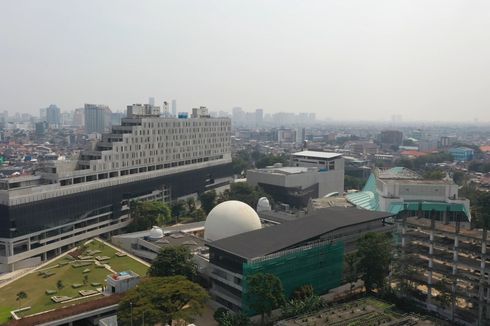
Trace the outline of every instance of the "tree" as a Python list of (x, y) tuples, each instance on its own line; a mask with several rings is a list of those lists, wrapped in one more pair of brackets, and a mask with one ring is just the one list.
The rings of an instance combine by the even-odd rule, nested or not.
[(216, 204), (217, 196), (217, 194), (215, 190), (211, 190), (203, 193), (199, 196), (199, 199), (201, 203), (201, 207), (207, 215), (208, 215), (211, 210), (213, 209)]
[(257, 273), (247, 277), (246, 280), (248, 290), (245, 295), (248, 300), (250, 308), (261, 315), (261, 324), (264, 325), (265, 315), (270, 316), (270, 313), (275, 309), (279, 307), (285, 302), (282, 284), (279, 278), (273, 274), (265, 273)]
[(169, 246), (161, 249), (148, 271), (148, 275), (154, 277), (161, 277), (181, 275), (190, 280), (194, 280), (197, 275), (197, 266), (192, 259), (192, 254), (187, 246)]
[(366, 181), (360, 178), (347, 175), (345, 175), (344, 178), (344, 187), (346, 190), (355, 189), (360, 190), (364, 186), (365, 182)]
[(16, 295), (16, 301), (20, 302), (19, 303), (19, 310), (21, 306), (21, 301), (27, 299), (28, 296), (26, 292), (24, 291), (19, 291)]
[(303, 300), (308, 297), (314, 294), (314, 289), (312, 285), (308, 284), (307, 284), (297, 288), (293, 293), (292, 295), (292, 299), (297, 300)]
[(253, 208), (255, 208), (259, 199), (262, 197), (266, 197), (267, 195), (261, 188), (257, 187), (253, 187), (247, 183), (241, 182), (236, 183), (232, 183), (229, 190), (225, 191), (219, 196), (218, 201), (220, 203), (224, 201), (231, 200), (236, 200), (241, 201), (249, 205)]
[(471, 195), (470, 199), (472, 208), (472, 215), (474, 218), (474, 222), (477, 227), (485, 227), (490, 230), (490, 192), (480, 191), (475, 190)]
[(63, 284), (62, 280), (58, 280), (56, 285), (58, 290), (59, 291), (63, 289), (64, 288), (64, 284)]
[(86, 273), (83, 277), (83, 283), (85, 286), (88, 282), (88, 276)]
[(172, 216), (174, 216), (176, 220), (177, 221), (179, 217), (181, 217), (184, 213), (185, 215), (186, 208), (186, 204), (183, 200), (180, 200), (172, 202), (171, 207)]
[(197, 222), (199, 221), (203, 221), (205, 220), (207, 215), (206, 214), (203, 209), (199, 208), (200, 209), (196, 209), (191, 213), (190, 214), (190, 218), (191, 216), (192, 220)]
[(207, 293), (201, 286), (188, 280), (182, 276), (175, 276), (171, 277), (154, 277), (145, 279), (135, 288), (129, 290), (119, 304), (118, 311), (118, 320), (120, 320), (122, 325), (128, 325), (134, 322), (141, 324), (144, 316), (145, 324), (151, 325), (156, 324), (167, 324), (172, 325), (172, 320), (179, 320), (192, 321), (196, 316), (201, 314), (204, 304), (208, 297)]
[(325, 307), (325, 302), (319, 295), (313, 294), (300, 300), (298, 299), (293, 299), (288, 302), (281, 307), (282, 313), (282, 318), (287, 318), (291, 317), (305, 314), (317, 311)]
[(288, 162), (288, 158), (285, 156), (281, 156), (271, 155), (273, 154), (266, 155), (262, 154), (262, 156), (256, 160), (255, 165), (258, 168), (264, 168), (267, 166), (271, 166), (277, 163), (280, 163), (285, 166)]
[(434, 180), (440, 180), (444, 178), (446, 174), (443, 171), (435, 169), (431, 169), (433, 170), (428, 170), (423, 174), (423, 178), (425, 179)]
[(241, 313), (234, 313), (230, 311), (226, 311), (222, 316), (218, 322), (220, 326), (250, 326), (251, 322), (249, 318), (245, 314)]
[(196, 209), (196, 205), (195, 200), (193, 197), (188, 197), (186, 201), (186, 207), (188, 214), (192, 214)]
[(356, 254), (354, 253), (350, 253), (345, 256), (346, 268), (345, 274), (346, 276), (346, 280), (350, 285), (350, 294), (352, 294), (352, 290), (354, 286), (354, 283), (357, 282), (358, 278), (358, 258)]
[(172, 222), (171, 215), (171, 211), (169, 207), (164, 203), (160, 201), (131, 201), (130, 204), (130, 213), (132, 220), (131, 224), (128, 227), (128, 231), (131, 232), (146, 230), (150, 229), (153, 225), (160, 225), (169, 224)]
[(384, 233), (369, 233), (358, 240), (358, 249), (357, 256), (359, 260), (359, 270), (361, 278), (364, 282), (367, 292), (371, 292), (372, 289), (378, 288), (382, 288), (389, 273), (389, 269), (392, 255), (391, 254), (392, 246), (390, 236)]
[(226, 308), (220, 307), (218, 308), (217, 308), (213, 315), (214, 320), (220, 323), (228, 312), (228, 310)]

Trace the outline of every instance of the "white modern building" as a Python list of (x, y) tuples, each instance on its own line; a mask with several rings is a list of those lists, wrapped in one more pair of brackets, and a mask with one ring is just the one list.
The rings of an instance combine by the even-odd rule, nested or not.
[(68, 249), (77, 242), (99, 235), (111, 235), (130, 223), (129, 201), (151, 199), (170, 200), (214, 188), (232, 175), (230, 142), (231, 124), (228, 118), (210, 118), (199, 114), (194, 118), (162, 118), (158, 107), (147, 105), (131, 105), (120, 126), (115, 126), (88, 150), (82, 151), (77, 160), (42, 162), (40, 171), (35, 175), (9, 178), (0, 180), (0, 271), (11, 271), (18, 268), (35, 265)]

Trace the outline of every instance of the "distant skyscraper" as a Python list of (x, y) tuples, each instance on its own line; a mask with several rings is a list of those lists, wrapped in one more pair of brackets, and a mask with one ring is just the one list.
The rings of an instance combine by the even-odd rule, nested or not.
[(173, 117), (177, 116), (177, 103), (175, 99), (173, 99), (171, 103), (172, 116), (175, 116)]
[(46, 122), (47, 120), (49, 126), (55, 128), (59, 128), (61, 125), (61, 115), (60, 108), (53, 104), (46, 108)]
[(153, 97), (149, 97), (149, 103), (151, 106), (155, 106), (155, 98)]
[(84, 126), (84, 108), (78, 108), (74, 110), (74, 111), (72, 123), (75, 126), (80, 127)]
[(102, 105), (89, 104), (85, 104), (84, 109), (85, 125), (85, 129), (87, 133), (102, 133), (109, 129), (111, 125), (111, 111), (108, 106)]
[(263, 109), (256, 109), (255, 116), (255, 120), (257, 128), (263, 124)]
[(47, 117), (47, 113), (46, 115), (47, 108), (40, 108), (40, 119), (41, 121), (45, 121)]

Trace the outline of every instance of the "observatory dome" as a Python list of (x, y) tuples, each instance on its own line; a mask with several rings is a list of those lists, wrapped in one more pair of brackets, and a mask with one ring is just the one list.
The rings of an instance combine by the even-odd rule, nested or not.
[(262, 197), (258, 200), (257, 207), (257, 212), (270, 211), (271, 211), (271, 206), (269, 201), (266, 197)]
[(214, 241), (242, 233), (259, 229), (261, 228), (261, 224), (260, 219), (256, 212), (248, 205), (242, 202), (232, 200), (221, 203), (214, 207), (208, 215), (205, 224), (204, 240), (209, 241)]
[(157, 226), (153, 226), (151, 230), (150, 229), (150, 233), (149, 237), (151, 240), (155, 240), (163, 238), (164, 235), (162, 230), (161, 228)]

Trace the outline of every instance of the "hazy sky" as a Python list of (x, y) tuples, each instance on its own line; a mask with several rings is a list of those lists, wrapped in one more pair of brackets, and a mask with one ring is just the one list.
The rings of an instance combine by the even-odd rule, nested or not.
[(418, 119), (464, 121), (476, 119), (490, 122), (490, 1), (456, 0), (348, 0), (292, 1), (288, 0), (150, 1), (99, 0), (95, 1), (5, 0), (0, 3), (0, 111), (39, 113), (39, 108), (54, 103), (64, 110), (70, 110), (86, 103), (108, 104), (115, 111), (123, 110), (127, 104), (145, 102), (153, 95), (158, 103), (177, 98), (179, 112), (202, 104), (213, 110), (229, 110), (235, 105), (250, 111), (260, 107), (267, 112), (289, 111), (312, 111), (322, 118), (386, 120), (393, 114), (401, 114), (404, 120)]

